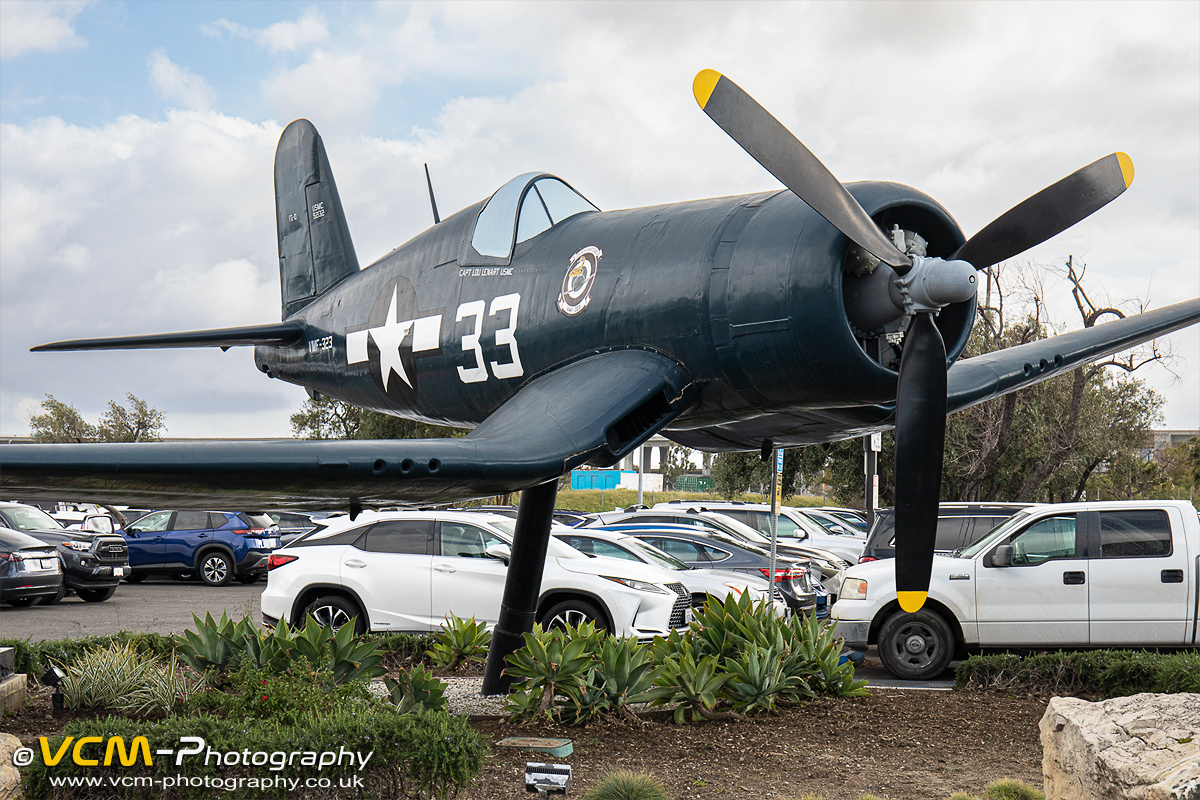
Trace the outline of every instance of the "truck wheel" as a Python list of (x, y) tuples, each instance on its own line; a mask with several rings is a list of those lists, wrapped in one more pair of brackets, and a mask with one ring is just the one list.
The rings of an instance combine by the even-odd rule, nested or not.
[(54, 595), (42, 597), (39, 601), (39, 605), (54, 605), (60, 603), (65, 598), (67, 591), (66, 586), (64, 585), (59, 588), (58, 592)]
[(305, 607), (305, 614), (312, 617), (318, 624), (329, 626), (335, 631), (354, 620), (354, 634), (360, 634), (366, 631), (362, 612), (358, 608), (355, 603), (341, 596), (335, 595), (319, 596)]
[(541, 623), (545, 629), (557, 628), (576, 627), (592, 621), (598, 630), (607, 630), (604, 616), (593, 604), (583, 600), (567, 600), (557, 604), (549, 609), (542, 617)]
[(228, 584), (233, 575), (233, 564), (231, 558), (223, 552), (218, 550), (213, 550), (202, 555), (199, 561), (198, 570), (202, 581), (207, 585), (216, 587)]
[(910, 680), (919, 680), (932, 678), (941, 674), (949, 664), (954, 652), (954, 641), (950, 628), (943, 618), (931, 611), (923, 609), (915, 613), (896, 613), (885, 621), (880, 632), (877, 646), (880, 657), (886, 669), (897, 677)]
[(116, 587), (107, 587), (109, 588), (85, 589), (77, 589), (76, 594), (86, 602), (92, 603), (99, 602), (103, 602), (111, 598), (116, 591)]

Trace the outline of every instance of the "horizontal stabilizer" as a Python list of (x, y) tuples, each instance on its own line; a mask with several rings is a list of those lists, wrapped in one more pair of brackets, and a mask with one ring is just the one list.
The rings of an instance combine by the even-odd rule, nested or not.
[(300, 320), (290, 320), (284, 322), (240, 327), (171, 333), (72, 340), (44, 344), (33, 347), (30, 351), (67, 351), (133, 349), (219, 347), (225, 349), (235, 346), (273, 345), (281, 346), (298, 345), (303, 339), (304, 322)]

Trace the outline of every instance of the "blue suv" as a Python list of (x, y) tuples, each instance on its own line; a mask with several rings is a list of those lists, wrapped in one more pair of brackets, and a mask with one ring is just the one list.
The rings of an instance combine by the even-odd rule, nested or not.
[(234, 579), (247, 584), (253, 583), (266, 573), (269, 554), (280, 547), (278, 527), (269, 516), (261, 513), (180, 510), (150, 512), (121, 531), (128, 545), (130, 574), (126, 581), (137, 583), (152, 573), (181, 573), (198, 576), (206, 585), (222, 586)]

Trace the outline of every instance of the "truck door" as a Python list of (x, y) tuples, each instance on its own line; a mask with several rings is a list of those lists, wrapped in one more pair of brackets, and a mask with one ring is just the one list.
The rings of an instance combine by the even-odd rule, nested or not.
[[(980, 559), (976, 573), (976, 598), (979, 644), (985, 647), (1051, 644), (1057, 646), (1085, 645), (1089, 643), (1088, 566), (1083, 550), (1086, 540), (1078, 528), (1075, 513), (1037, 518), (998, 542)], [(996, 547), (1005, 544), (1013, 547), (1012, 565), (1001, 566), (991, 563)]]
[(1123, 509), (1093, 512), (1096, 546), (1091, 549), (1090, 573), (1092, 582), (1090, 597), (1091, 615), (1091, 645), (1181, 645), (1187, 643), (1187, 612), (1190, 598), (1194, 596), (1193, 577), (1185, 547), (1173, 545), (1171, 519), (1166, 509)]

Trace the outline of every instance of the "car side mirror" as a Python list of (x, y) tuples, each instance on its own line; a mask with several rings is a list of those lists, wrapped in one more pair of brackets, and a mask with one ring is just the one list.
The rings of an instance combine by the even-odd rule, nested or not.
[(89, 515), (84, 518), (82, 526), (82, 530), (106, 534), (110, 534), (114, 532), (113, 520), (106, 515)]
[(1012, 545), (1007, 544), (998, 546), (993, 552), (991, 561), (993, 566), (1000, 567), (1008, 567), (1013, 565), (1013, 554), (1014, 550)]
[(486, 548), (485, 552), (488, 557), (502, 561), (506, 566), (509, 564), (511, 556), (511, 549), (507, 544), (501, 543), (493, 543)]

